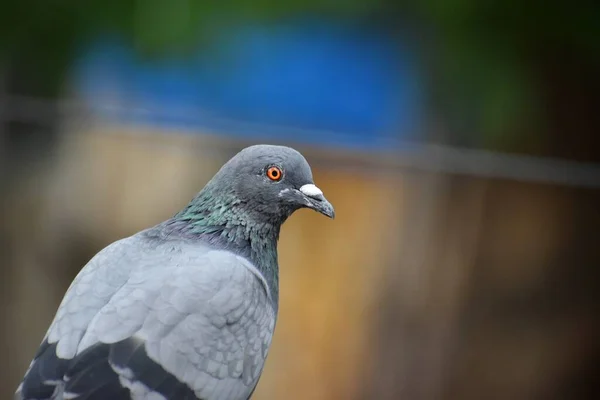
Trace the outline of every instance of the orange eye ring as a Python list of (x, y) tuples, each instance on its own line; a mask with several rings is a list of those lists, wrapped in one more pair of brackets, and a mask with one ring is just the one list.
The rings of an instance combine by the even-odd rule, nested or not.
[(279, 167), (275, 166), (272, 166), (268, 168), (266, 172), (266, 176), (271, 180), (276, 182), (281, 180), (283, 176), (283, 172), (282, 171)]

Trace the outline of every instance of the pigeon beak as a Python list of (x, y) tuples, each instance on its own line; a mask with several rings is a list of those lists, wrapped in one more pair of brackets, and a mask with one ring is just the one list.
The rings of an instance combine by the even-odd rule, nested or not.
[(335, 212), (333, 207), (331, 203), (324, 197), (323, 193), (316, 185), (312, 184), (305, 184), (298, 190), (304, 195), (307, 200), (307, 207), (308, 207), (330, 218), (335, 219)]

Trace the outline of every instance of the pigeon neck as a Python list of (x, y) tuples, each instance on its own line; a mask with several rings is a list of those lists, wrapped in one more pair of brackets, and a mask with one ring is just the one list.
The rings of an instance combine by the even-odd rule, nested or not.
[(203, 200), (202, 193), (173, 218), (173, 226), (187, 236), (205, 241), (212, 245), (235, 253), (249, 260), (256, 266), (267, 282), (276, 308), (278, 303), (278, 265), (277, 244), (281, 225), (280, 221), (260, 221), (265, 219), (243, 208), (239, 201), (233, 198), (221, 198), (217, 201)]

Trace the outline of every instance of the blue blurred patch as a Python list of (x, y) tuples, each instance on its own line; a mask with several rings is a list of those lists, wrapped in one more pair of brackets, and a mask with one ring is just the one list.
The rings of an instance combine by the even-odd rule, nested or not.
[(417, 131), (420, 113), (420, 86), (409, 53), (401, 51), (400, 43), (385, 36), (344, 25), (318, 24), (312, 22), (278, 27), (246, 27), (231, 33), (217, 45), (218, 51), (203, 52), (192, 57), (171, 59), (149, 62), (136, 57), (133, 50), (113, 39), (103, 39), (86, 48), (76, 66), (75, 75), (79, 90), (92, 106), (102, 107), (107, 96), (133, 108), (155, 110), (148, 113), (112, 112), (104, 115), (121, 122), (218, 131), (229, 135), (263, 137), (275, 136), (279, 139), (313, 143), (323, 143), (354, 147), (376, 147), (389, 146)]

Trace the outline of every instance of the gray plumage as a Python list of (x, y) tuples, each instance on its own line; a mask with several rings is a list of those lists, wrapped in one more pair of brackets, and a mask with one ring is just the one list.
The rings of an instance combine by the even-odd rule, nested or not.
[[(288, 147), (260, 145), (244, 149), (228, 162), (187, 206), (172, 218), (154, 227), (113, 243), (98, 253), (79, 273), (69, 288), (43, 341), (15, 395), (15, 399), (177, 399), (228, 400), (249, 399), (257, 384), (272, 340), (278, 309), (278, 277), (277, 244), (281, 224), (297, 209), (307, 207), (333, 218), (333, 208), (313, 182), (310, 167), (300, 153)], [(268, 172), (274, 167), (276, 180)]]

